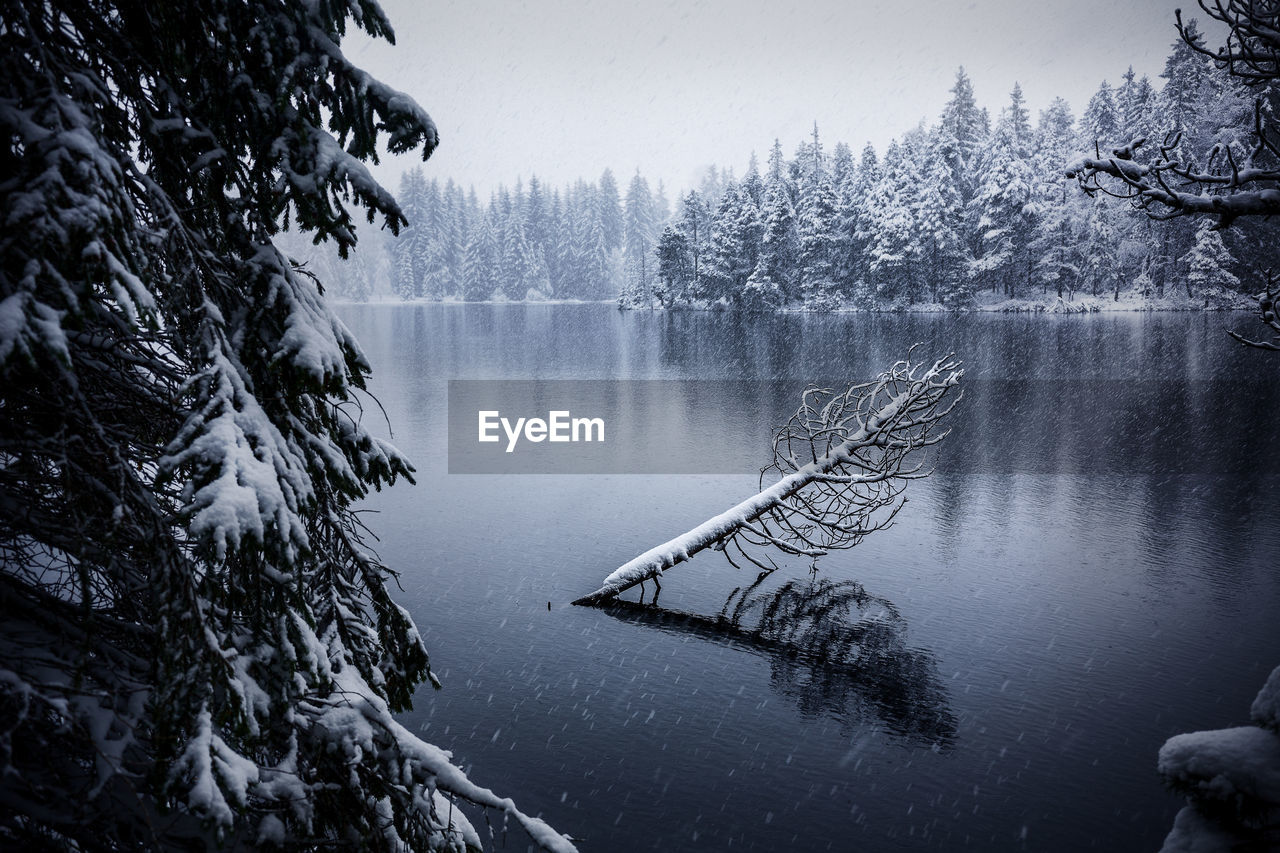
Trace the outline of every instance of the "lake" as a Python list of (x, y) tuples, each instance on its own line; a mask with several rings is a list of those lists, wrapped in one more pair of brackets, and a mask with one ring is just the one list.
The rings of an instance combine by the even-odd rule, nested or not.
[[(453, 755), (474, 778), (577, 838), (583, 851), (771, 850), (1157, 850), (1182, 800), (1164, 790), (1155, 769), (1157, 749), (1171, 734), (1245, 723), (1252, 698), (1280, 657), (1279, 357), (1235, 345), (1224, 329), (1250, 330), (1257, 320), (1242, 314), (948, 315), (746, 315), (712, 312), (620, 312), (611, 305), (341, 305), (374, 368), (371, 385), (419, 479), (372, 496), (365, 504), (381, 558), (401, 573), (399, 599), (418, 621), (444, 689), (422, 689), (404, 723)], [(709, 552), (670, 570), (657, 608), (588, 609), (568, 606), (623, 562), (751, 495), (759, 474), (449, 475), (445, 432), (449, 379), (799, 380), (873, 376), (920, 341), (927, 357), (953, 351), (965, 364), (965, 392), (932, 476), (907, 487), (909, 501), (893, 527), (819, 561), (816, 577), (794, 559), (750, 593), (755, 614), (771, 602), (802, 609), (844, 595), (842, 638), (853, 637), (856, 660), (820, 658), (804, 636), (787, 639), (717, 618), (731, 593), (756, 579)], [(741, 419), (744, 435), (768, 435), (795, 404), (771, 398), (716, 412), (705, 428)], [(523, 833), (512, 827), (506, 849), (525, 849)]]

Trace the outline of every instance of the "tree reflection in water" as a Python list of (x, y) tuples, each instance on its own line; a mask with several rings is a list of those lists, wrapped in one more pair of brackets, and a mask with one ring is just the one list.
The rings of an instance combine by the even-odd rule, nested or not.
[(795, 701), (804, 716), (829, 715), (851, 726), (875, 720), (896, 736), (938, 749), (948, 748), (956, 736), (956, 722), (939, 677), (935, 657), (926, 650), (910, 648), (906, 642), (906, 623), (890, 601), (871, 595), (856, 581), (793, 580), (772, 591), (760, 589), (764, 576), (746, 588), (735, 588), (716, 617), (617, 599), (598, 606), (602, 611), (618, 619), (751, 652), (768, 658), (771, 664), (771, 689)]

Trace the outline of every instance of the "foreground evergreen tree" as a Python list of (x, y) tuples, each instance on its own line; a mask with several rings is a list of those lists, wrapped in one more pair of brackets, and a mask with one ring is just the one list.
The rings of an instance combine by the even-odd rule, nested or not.
[(392, 716), (431, 675), (426, 652), (410, 617), (388, 595), (388, 571), (363, 547), (352, 501), (412, 471), (405, 459), (361, 427), (361, 391), (369, 367), (352, 337), (326, 307), (317, 282), (294, 271), (270, 241), (284, 221), (336, 243), (344, 256), (356, 240), (351, 204), (396, 230), (405, 220), (395, 201), (364, 169), (383, 133), (390, 151), (433, 150), (438, 138), (430, 119), (413, 101), (351, 66), (338, 45), (350, 23), (390, 40), (391, 28), (375, 2), (205, 2), (181, 4), (5, 0), (0, 6), (0, 120), (6, 140), (0, 184), (6, 226), (0, 240), (0, 816), (4, 846), (133, 849), (277, 843), (299, 848), (458, 849), (480, 843), (451, 798), (501, 809), (549, 849), (573, 849), (568, 841), (466, 778), (445, 753), (408, 733)]

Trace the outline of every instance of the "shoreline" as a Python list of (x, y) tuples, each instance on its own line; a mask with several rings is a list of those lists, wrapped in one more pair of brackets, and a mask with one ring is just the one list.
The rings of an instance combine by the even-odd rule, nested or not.
[(1256, 303), (1246, 297), (1238, 304), (1200, 306), (1169, 304), (1142, 305), (1124, 301), (1116, 303), (1096, 301), (1055, 304), (1038, 302), (1001, 302), (955, 309), (933, 304), (904, 307), (867, 308), (849, 307), (821, 310), (798, 307), (779, 308), (771, 311), (757, 311), (722, 305), (639, 306), (629, 307), (617, 305), (616, 299), (594, 300), (539, 300), (535, 301), (493, 300), (472, 301), (419, 299), (405, 300), (393, 298), (362, 301), (325, 298), (333, 306), (372, 306), (381, 307), (434, 305), (453, 306), (519, 306), (524, 307), (590, 305), (613, 305), (626, 312), (700, 312), (760, 315), (823, 314), (842, 315), (857, 314), (880, 315), (905, 314), (1002, 314), (1067, 316), (1128, 313), (1202, 313), (1207, 314), (1256, 313)]

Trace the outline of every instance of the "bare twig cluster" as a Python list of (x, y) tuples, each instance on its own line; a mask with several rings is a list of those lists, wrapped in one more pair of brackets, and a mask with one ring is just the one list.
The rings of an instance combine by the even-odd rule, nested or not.
[[(855, 385), (842, 392), (812, 388), (805, 391), (799, 409), (774, 436), (774, 462), (762, 471), (758, 494), (624, 564), (606, 578), (601, 588), (573, 602), (580, 605), (596, 604), (651, 579), (660, 590), (660, 577), (670, 568), (709, 548), (723, 552), (733, 566), (750, 563), (766, 574), (779, 568), (770, 551), (815, 559), (834, 549), (850, 548), (868, 534), (889, 526), (902, 505), (905, 483), (929, 474), (922, 451), (940, 442), (948, 432), (939, 425), (961, 397), (955, 390), (962, 374), (957, 361), (949, 355), (926, 368), (924, 363), (912, 363), (908, 356), (870, 382)], [(766, 487), (766, 481), (776, 475), (777, 481)]]
[[(851, 548), (869, 534), (889, 527), (906, 500), (900, 498), (908, 482), (931, 474), (925, 455), (916, 452), (940, 442), (948, 432), (938, 426), (960, 397), (937, 394), (913, 395), (910, 403), (884, 422), (895, 433), (892, 440), (858, 446), (838, 473), (825, 473), (762, 513), (755, 523), (744, 525), (717, 547), (736, 568), (733, 554), (768, 573), (778, 568), (769, 551), (815, 559), (830, 551)], [(866, 429), (868, 423), (917, 380), (909, 361), (902, 361), (874, 381), (851, 386), (843, 391), (813, 387), (805, 389), (799, 409), (774, 435), (772, 464), (761, 470), (761, 490), (775, 477), (781, 481), (832, 455)]]
[(1276, 289), (1278, 277), (1270, 270), (1266, 270), (1266, 289), (1259, 298), (1259, 316), (1261, 320), (1271, 331), (1273, 335), (1271, 340), (1255, 340), (1244, 336), (1234, 331), (1228, 332), (1233, 338), (1246, 346), (1273, 351), (1280, 351), (1280, 321), (1277, 317), (1275, 309)]
[(1237, 78), (1252, 84), (1261, 84), (1280, 78), (1280, 4), (1273, 0), (1229, 0), (1225, 3), (1217, 0), (1211, 5), (1198, 0), (1201, 10), (1210, 18), (1228, 26), (1230, 30), (1226, 44), (1216, 51), (1205, 47), (1200, 36), (1184, 24), (1180, 9), (1175, 14), (1180, 35), (1189, 46), (1198, 52), (1213, 59)]

